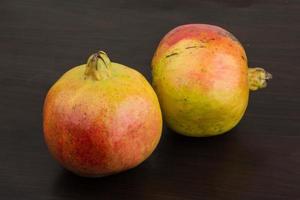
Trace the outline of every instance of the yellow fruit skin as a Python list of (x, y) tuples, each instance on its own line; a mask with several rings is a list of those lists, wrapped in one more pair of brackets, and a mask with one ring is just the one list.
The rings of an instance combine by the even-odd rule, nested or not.
[(156, 51), (152, 61), (152, 66), (153, 86), (159, 98), (164, 118), (170, 128), (181, 134), (196, 137), (204, 137), (218, 135), (226, 132), (234, 127), (241, 119), (247, 107), (249, 91), (247, 74), (248, 70), (246, 54), (240, 43), (228, 32), (220, 27), (202, 24), (191, 24), (177, 27), (168, 33), (161, 41)]
[(96, 80), (85, 76), (86, 65), (82, 65), (74, 68), (65, 73), (52, 87), (49, 91), (45, 100), (43, 113), (44, 121), (43, 123), (45, 140), (52, 155), (65, 167), (78, 175), (91, 177), (108, 175), (123, 171), (134, 167), (144, 161), (153, 151), (157, 145), (161, 136), (162, 124), (162, 119), (158, 99), (153, 89), (144, 77), (136, 71), (120, 64), (115, 63), (111, 63), (109, 77), (102, 78), (99, 74), (100, 80)]

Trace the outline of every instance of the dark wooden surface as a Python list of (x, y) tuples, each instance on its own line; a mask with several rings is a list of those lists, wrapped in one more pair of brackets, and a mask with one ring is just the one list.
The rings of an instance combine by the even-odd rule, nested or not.
[[(210, 1), (186, 0), (127, 1), (123, 0), (93, 1), (75, 0), (70, 1), (52, 0), (39, 1), (35, 0), (0, 0), (0, 125), (0, 199), (7, 199), (169, 199), (244, 199), (300, 199), (300, 67), (299, 63), (300, 41), (300, 0), (214, 0)], [(100, 49), (107, 51), (113, 61), (119, 62), (137, 69), (150, 80), (150, 61), (157, 44), (164, 34), (177, 25), (196, 22), (215, 24), (221, 26), (230, 31), (241, 41), (246, 50), (251, 66), (263, 66), (275, 76), (267, 89), (252, 93), (248, 109), (243, 119), (236, 128), (222, 136), (212, 138), (198, 139), (180, 136), (165, 128), (161, 142), (152, 156), (140, 166), (127, 172), (105, 178), (93, 179), (80, 178), (64, 170), (51, 158), (43, 141), (42, 126), (42, 108), (43, 100), (49, 87), (59, 78), (61, 74), (72, 67), (85, 62), (90, 54)]]

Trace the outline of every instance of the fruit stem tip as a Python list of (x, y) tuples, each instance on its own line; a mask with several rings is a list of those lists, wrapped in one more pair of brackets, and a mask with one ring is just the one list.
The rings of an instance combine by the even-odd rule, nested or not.
[(268, 80), (272, 79), (272, 74), (266, 71), (262, 68), (256, 67), (252, 68), (249, 68), (248, 71), (248, 77), (249, 89), (253, 91), (267, 87), (267, 84)]
[(94, 80), (108, 79), (106, 78), (110, 77), (110, 70), (111, 62), (109, 58), (105, 52), (103, 51), (99, 51), (99, 52), (92, 54), (89, 58), (86, 65), (85, 75), (85, 79), (86, 78), (90, 77)]

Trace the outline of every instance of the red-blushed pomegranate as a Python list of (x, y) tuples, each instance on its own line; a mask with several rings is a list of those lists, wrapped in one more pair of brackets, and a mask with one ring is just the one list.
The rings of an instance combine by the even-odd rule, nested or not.
[(53, 157), (57, 160), (67, 169), (81, 176), (95, 177), (104, 176), (120, 172), (135, 167), (145, 160), (153, 151), (157, 145), (161, 136), (162, 124), (162, 119), (158, 99), (153, 89), (144, 77), (138, 72), (130, 68), (123, 65), (111, 62), (105, 53), (100, 51), (89, 58), (88, 63), (71, 69), (62, 76), (50, 89), (45, 100), (43, 112), (43, 124), (45, 141)]
[(152, 66), (153, 86), (159, 98), (164, 118), (170, 128), (181, 134), (189, 136), (200, 137), (212, 136), (224, 133), (233, 128), (241, 119), (246, 109), (248, 102), (249, 90), (255, 90), (266, 87), (266, 80), (272, 76), (261, 68), (248, 68), (246, 53), (238, 40), (229, 32), (219, 27), (205, 24), (189, 24), (180, 26), (170, 31), (161, 41), (156, 51), (152, 61)]

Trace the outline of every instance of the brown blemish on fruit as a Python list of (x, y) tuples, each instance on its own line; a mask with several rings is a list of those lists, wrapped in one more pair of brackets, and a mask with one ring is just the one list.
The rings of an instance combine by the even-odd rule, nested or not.
[(185, 49), (197, 48), (199, 46), (188, 46), (190, 47), (186, 47)]
[(203, 45), (197, 45), (193, 46), (189, 46), (184, 49), (200, 48), (205, 48), (205, 46)]
[(201, 39), (200, 41), (203, 43), (207, 43), (212, 40), (215, 40), (213, 39)]
[(172, 56), (179, 55), (177, 54), (179, 53), (176, 52), (166, 55), (166, 58), (168, 58)]

